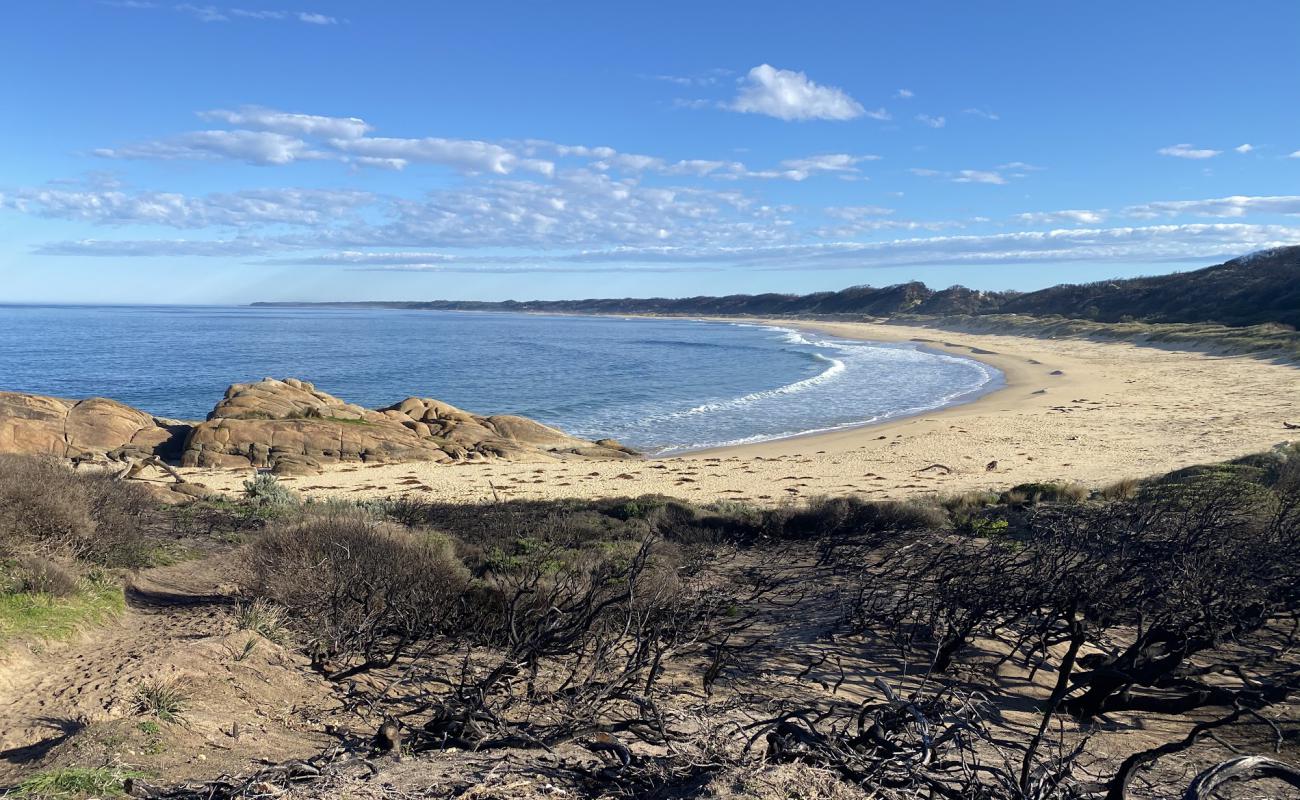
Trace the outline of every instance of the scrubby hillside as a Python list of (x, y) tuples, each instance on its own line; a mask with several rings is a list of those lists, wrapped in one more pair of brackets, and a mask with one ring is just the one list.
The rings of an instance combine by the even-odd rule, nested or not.
[(703, 316), (749, 315), (756, 316), (800, 316), (845, 315), (881, 317), (907, 313), (932, 316), (1010, 314), (1069, 317), (1103, 322), (1208, 323), (1237, 326), (1277, 323), (1300, 328), (1300, 245), (1261, 252), (1195, 271), (1150, 277), (1063, 285), (1028, 293), (979, 291), (960, 286), (934, 291), (918, 281), (880, 288), (865, 286), (805, 295), (781, 294), (737, 295), (714, 297), (483, 302), (467, 301), (381, 302), (343, 305), (439, 310), (513, 311), (566, 313), (655, 314)]
[[(464, 505), (406, 497), (372, 503), (303, 504), (268, 476), (250, 483), (244, 502), (210, 501), (163, 509), (102, 499), (107, 481), (45, 461), (3, 459), (0, 599), (0, 787), (28, 797), (130, 796), (187, 800), (257, 797), (480, 798), (830, 798), (1050, 800), (1296, 796), (1299, 671), (1293, 639), (1300, 602), (1300, 450), (1281, 446), (1270, 453), (1107, 487), (1031, 484), (937, 500), (875, 503), (842, 496), (764, 510), (727, 501), (701, 507), (660, 497)], [(37, 608), (74, 612), (88, 591), (127, 586), (115, 611), (80, 614), (84, 635), (63, 629), (53, 645), (12, 624)], [(91, 545), (111, 533), (112, 549)]]

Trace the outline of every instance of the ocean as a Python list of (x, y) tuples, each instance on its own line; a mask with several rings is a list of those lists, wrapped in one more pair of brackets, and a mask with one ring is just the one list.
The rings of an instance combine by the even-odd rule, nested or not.
[(231, 383), (290, 377), (312, 381), (322, 390), (368, 407), (383, 407), (409, 396), (433, 397), (475, 413), (519, 413), (586, 438), (611, 437), (655, 455), (857, 426), (943, 407), (994, 389), (1003, 380), (996, 370), (979, 362), (906, 344), (865, 343), (752, 323), (377, 309), (123, 306), (0, 306), (0, 389), (75, 398), (106, 396), (166, 418), (203, 419)]

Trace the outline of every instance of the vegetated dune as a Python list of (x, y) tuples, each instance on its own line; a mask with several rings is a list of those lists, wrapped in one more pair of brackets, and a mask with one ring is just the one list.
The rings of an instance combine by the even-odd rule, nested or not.
[[(4, 463), (0, 492), (19, 515), (0, 516), (0, 542), (26, 566), (5, 565), (8, 596), (38, 601), (40, 574), (81, 573), (54, 603), (70, 603), (129, 563), (123, 612), (53, 643), (5, 637), (0, 688), (12, 702), (0, 705), (0, 779), (31, 794), (66, 786), (160, 798), (297, 797), (871, 797), (1042, 798), (1211, 796), (1216, 785), (1236, 778), (1249, 797), (1295, 797), (1298, 667), (1289, 639), (1300, 604), (1300, 452), (1284, 447), (1237, 461), (1096, 487), (1040, 483), (913, 503), (827, 498), (768, 509), (728, 502), (699, 505), (653, 496), (581, 502), (520, 501), (467, 505), (406, 498), (390, 502), (302, 504), (267, 478), (241, 504), (197, 502), (186, 508), (114, 506), (93, 499), (104, 484), (53, 463)], [(23, 527), (38, 508), (63, 508), (76, 529)], [(111, 550), (85, 548), (109, 530), (127, 532)], [(5, 480), (23, 469), (39, 470), (43, 480)]]

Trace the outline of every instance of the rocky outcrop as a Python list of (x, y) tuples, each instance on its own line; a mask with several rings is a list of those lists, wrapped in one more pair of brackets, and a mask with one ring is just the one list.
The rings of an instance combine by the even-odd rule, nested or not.
[(447, 463), (495, 460), (530, 461), (637, 458), (638, 454), (612, 440), (586, 441), (526, 418), (508, 415), (478, 416), (433, 399), (409, 398), (381, 410), (366, 409), (318, 390), (308, 381), (266, 379), (253, 383), (232, 385), (204, 422), (188, 423), (158, 418), (114, 401), (98, 398), (76, 402), (35, 395), (0, 392), (0, 451), (78, 458), (106, 455), (159, 456), (190, 467), (270, 468), (278, 474), (316, 474), (324, 465), (342, 462), (381, 462), (425, 461)]
[(62, 458), (81, 458), (101, 455), (111, 452), (134, 452), (144, 455), (165, 452), (180, 432), (172, 421), (157, 419), (141, 411), (109, 399), (93, 398), (80, 401), (70, 401), (52, 397), (0, 391), (0, 453), (47, 454)]
[(366, 409), (316, 389), (310, 382), (267, 379), (255, 383), (232, 385), (204, 423), (194, 426), (187, 439), (181, 461), (186, 466), (241, 467), (269, 467), (278, 474), (311, 474), (330, 463), (425, 461), (444, 463), (494, 460), (532, 461), (635, 458), (638, 454), (608, 439), (600, 443), (586, 441), (528, 419), (511, 415), (479, 416), (433, 399), (412, 397), (380, 410)]

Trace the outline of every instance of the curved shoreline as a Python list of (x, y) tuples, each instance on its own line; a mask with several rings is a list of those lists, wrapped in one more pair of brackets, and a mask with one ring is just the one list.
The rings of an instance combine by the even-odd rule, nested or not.
[[(740, 447), (759, 446), (775, 442), (847, 432), (861, 428), (886, 424), (937, 411), (970, 403), (1006, 387), (1005, 372), (991, 362), (976, 355), (958, 354), (912, 340), (897, 338), (846, 336), (832, 334), (836, 338), (872, 345), (905, 344), (918, 351), (947, 358), (977, 362), (986, 370), (987, 380), (976, 388), (947, 395), (934, 405), (904, 409), (885, 413), (873, 419), (847, 422), (828, 427), (790, 433), (758, 434), (748, 440), (670, 449), (648, 456), (653, 459), (665, 459), (725, 451)], [(723, 318), (682, 318), (697, 322), (743, 324), (778, 332), (827, 334), (832, 332), (818, 329), (815, 324), (798, 321), (767, 319), (747, 320), (741, 323)], [(786, 386), (757, 393), (763, 395), (789, 388)], [(825, 374), (801, 382), (818, 381)]]
[[(769, 506), (819, 495), (848, 495), (877, 499), (1003, 488), (1023, 482), (1058, 481), (1096, 486), (1266, 450), (1279, 442), (1300, 437), (1282, 423), (1300, 421), (1300, 369), (1245, 356), (1225, 356), (1077, 339), (1038, 339), (1013, 335), (971, 334), (895, 325), (779, 320), (779, 324), (850, 339), (914, 343), (987, 363), (1001, 371), (1006, 385), (969, 401), (903, 418), (840, 430), (695, 452), (639, 462), (499, 463), (444, 466), (418, 463), (340, 466), (320, 475), (287, 481), (307, 496), (364, 499), (411, 493), (430, 500), (471, 503), (504, 499), (600, 498), (656, 493), (700, 503), (731, 499)], [(224, 491), (238, 492), (247, 471), (187, 470), (187, 477)]]
[[(714, 455), (718, 453), (748, 452), (781, 442), (837, 441), (842, 435), (851, 437), (858, 431), (902, 424), (923, 416), (939, 417), (965, 410), (978, 411), (998, 401), (1001, 395), (1033, 383), (1036, 373), (1027, 362), (1015, 356), (953, 341), (965, 334), (952, 334), (947, 343), (941, 339), (915, 336), (921, 329), (870, 323), (848, 323), (767, 319), (754, 319), (754, 324), (818, 333), (856, 341), (889, 344), (911, 344), (927, 352), (958, 357), (979, 362), (995, 370), (997, 376), (986, 385), (964, 397), (930, 408), (877, 420), (851, 424), (837, 429), (801, 433), (750, 443), (695, 449), (670, 455)], [(698, 321), (725, 322), (727, 318), (698, 318)], [(944, 331), (929, 331), (940, 335)]]

